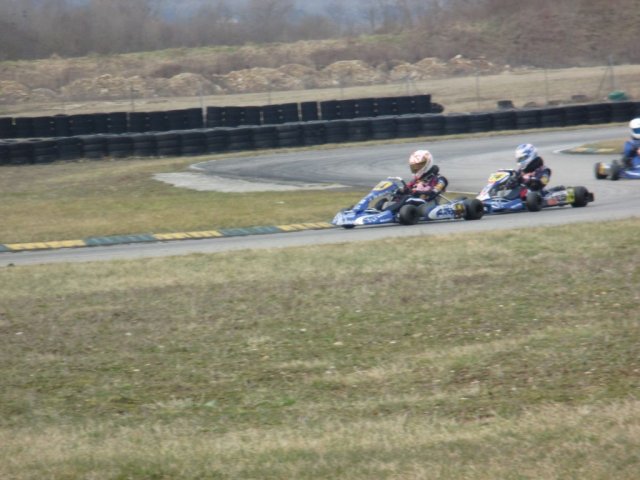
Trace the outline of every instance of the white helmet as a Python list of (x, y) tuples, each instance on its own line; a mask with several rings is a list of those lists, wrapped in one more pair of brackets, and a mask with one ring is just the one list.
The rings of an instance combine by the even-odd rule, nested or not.
[(521, 144), (516, 148), (515, 153), (515, 158), (517, 163), (521, 169), (526, 171), (528, 166), (532, 161), (538, 157), (537, 149), (531, 144)]
[(411, 171), (416, 177), (420, 177), (430, 170), (433, 165), (433, 158), (431, 153), (427, 150), (418, 150), (411, 154), (409, 161), (409, 166)]
[(640, 118), (636, 118), (632, 120), (631, 120), (629, 124), (631, 135), (634, 139), (640, 139)]

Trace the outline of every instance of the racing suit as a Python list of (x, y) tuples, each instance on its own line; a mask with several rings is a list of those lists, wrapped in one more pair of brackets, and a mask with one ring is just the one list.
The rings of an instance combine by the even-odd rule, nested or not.
[(433, 173), (427, 174), (421, 177), (414, 177), (411, 181), (407, 183), (407, 192), (413, 196), (421, 198), (427, 201), (435, 200), (439, 193), (443, 193), (448, 185), (448, 180), (443, 176), (439, 175), (439, 173)]
[(536, 157), (527, 167), (527, 168), (519, 172), (518, 179), (519, 183), (525, 186), (532, 191), (542, 191), (549, 182), (551, 174), (551, 170), (544, 165), (544, 160), (540, 157)]
[(631, 139), (626, 141), (624, 145), (622, 161), (623, 166), (626, 168), (640, 171), (640, 140), (631, 138)]

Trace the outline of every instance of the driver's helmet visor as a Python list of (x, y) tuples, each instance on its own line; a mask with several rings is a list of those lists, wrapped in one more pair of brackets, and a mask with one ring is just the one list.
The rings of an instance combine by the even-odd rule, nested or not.
[(528, 156), (526, 153), (523, 153), (516, 157), (516, 162), (521, 165), (527, 162)]
[(413, 174), (415, 174), (421, 170), (426, 164), (426, 162), (424, 160), (423, 162), (415, 163), (410, 165), (410, 169)]
[(634, 135), (640, 135), (640, 127), (636, 128), (633, 128), (632, 131)]

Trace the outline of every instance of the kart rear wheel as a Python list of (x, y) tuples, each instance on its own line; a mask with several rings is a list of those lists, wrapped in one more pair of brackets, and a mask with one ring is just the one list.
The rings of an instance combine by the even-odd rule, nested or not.
[(355, 228), (355, 225), (351, 224), (346, 224), (341, 226), (345, 229), (351, 229)]
[(533, 212), (542, 210), (543, 201), (542, 197), (539, 192), (531, 191), (527, 193), (525, 201), (525, 205), (528, 210)]
[(605, 164), (602, 162), (599, 162), (595, 163), (594, 168), (595, 178), (601, 180), (601, 179), (605, 179), (607, 178), (607, 174), (606, 173), (602, 173), (606, 168)]
[(583, 207), (587, 205), (589, 200), (589, 194), (588, 190), (584, 187), (580, 186), (576, 186), (573, 190), (574, 190), (574, 200), (571, 204), (572, 207)]
[(419, 220), (420, 216), (417, 206), (408, 204), (401, 207), (398, 216), (399, 223), (403, 225), (412, 225), (416, 224)]
[(483, 203), (479, 200), (474, 198), (475, 199), (465, 200), (464, 203), (465, 209), (464, 220), (477, 220), (481, 219), (484, 213), (484, 207)]

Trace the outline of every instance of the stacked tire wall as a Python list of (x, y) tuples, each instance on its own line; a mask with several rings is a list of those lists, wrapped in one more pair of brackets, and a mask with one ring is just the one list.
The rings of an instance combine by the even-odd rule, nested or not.
[[(308, 120), (301, 119), (299, 107), (296, 121), (293, 106), (269, 109), (274, 123), (268, 124), (242, 125), (242, 121), (256, 115), (256, 110), (231, 110), (223, 112), (217, 117), (238, 125), (212, 126), (207, 122), (204, 126), (195, 114), (184, 111), (179, 114), (133, 115), (140, 131), (123, 133), (123, 119), (121, 115), (106, 114), (102, 116), (73, 116), (73, 122), (45, 121), (44, 117), (18, 122), (21, 132), (48, 131), (62, 132), (68, 135), (37, 138), (12, 138), (0, 140), (0, 165), (44, 164), (60, 160), (119, 158), (131, 157), (146, 158), (177, 156), (189, 156), (233, 152), (345, 143), (498, 131), (515, 131), (524, 129), (553, 128), (625, 122), (640, 115), (640, 102), (610, 102), (542, 108), (497, 110), (492, 112), (457, 113), (453, 114), (411, 112), (399, 112), (423, 108), (409, 101), (384, 103), (374, 99), (359, 102), (320, 102), (315, 113), (306, 112)], [(15, 124), (0, 118), (0, 131), (15, 130)], [(179, 128), (163, 131), (146, 131), (152, 125), (170, 125)], [(100, 127), (101, 133), (87, 133), (89, 124)], [(372, 112), (376, 115), (358, 118), (358, 113)], [(355, 112), (354, 118), (341, 118)], [(332, 115), (334, 119), (321, 119)]]

